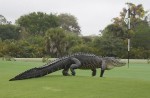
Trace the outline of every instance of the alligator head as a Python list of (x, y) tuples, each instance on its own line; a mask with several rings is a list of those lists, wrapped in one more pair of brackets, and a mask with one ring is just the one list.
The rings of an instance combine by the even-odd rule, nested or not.
[(107, 69), (111, 69), (115, 67), (120, 67), (126, 65), (126, 63), (121, 61), (120, 59), (113, 57), (104, 57), (104, 59), (106, 62), (106, 67)]

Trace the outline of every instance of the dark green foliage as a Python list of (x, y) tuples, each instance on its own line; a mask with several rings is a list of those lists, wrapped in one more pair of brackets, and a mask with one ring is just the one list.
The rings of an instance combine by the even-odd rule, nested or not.
[(62, 28), (52, 28), (48, 30), (47, 31), (45, 36), (45, 40), (46, 44), (45, 43), (46, 48), (46, 52), (52, 56), (55, 57), (59, 57), (64, 55), (69, 54), (70, 48), (71, 48), (76, 45), (79, 45), (81, 42), (82, 44), (82, 42), (81, 38), (74, 33), (66, 31)]
[(49, 28), (52, 28), (61, 27), (67, 31), (72, 32), (79, 34), (80, 34), (80, 26), (79, 28), (77, 20), (73, 15), (67, 14), (62, 14), (58, 15), (54, 14), (48, 14), (41, 12), (35, 12), (25, 15), (21, 16), (16, 22), (20, 27), (24, 28), (24, 30), (30, 34), (35, 35), (40, 35), (44, 36), (46, 32)]
[(94, 46), (98, 49), (99, 49), (101, 55), (104, 56), (115, 56), (123, 58), (125, 53), (125, 50), (126, 48), (123, 40), (116, 37), (108, 36), (106, 37), (100, 37), (95, 39), (94, 42)]
[(137, 48), (140, 47), (141, 47), (147, 50), (150, 49), (150, 44), (149, 46), (150, 42), (150, 26), (146, 23), (148, 22), (142, 22), (140, 23), (139, 23), (135, 29), (135, 33), (136, 33), (132, 39), (132, 43), (133, 47)]
[(15, 40), (19, 39), (20, 32), (19, 31), (19, 27), (18, 27), (14, 25), (7, 24), (5, 25), (0, 25), (0, 37), (2, 40), (11, 39), (15, 39)]
[(116, 37), (122, 39), (126, 39), (127, 38), (127, 34), (124, 28), (121, 26), (117, 24), (111, 24), (107, 26), (102, 32), (103, 36), (107, 36), (105, 37), (109, 36)]
[(98, 54), (98, 49), (97, 49), (93, 47), (91, 47), (86, 44), (81, 44), (77, 45), (73, 47), (72, 47), (70, 51), (71, 51), (71, 53), (81, 52), (90, 53), (94, 53)]
[(34, 41), (33, 43), (29, 37), (27, 40), (18, 40), (20, 41), (13, 40), (9, 40), (1, 41), (0, 44), (0, 55), (1, 57), (7, 55), (13, 57), (42, 57), (44, 54), (44, 46), (41, 45), (43, 45), (42, 41), (43, 43), (43, 39), (38, 39), (38, 41), (34, 40), (38, 38), (34, 38), (37, 36), (33, 37), (32, 35), (32, 40)]
[(55, 15), (51, 14), (49, 15), (45, 13), (41, 12), (35, 12), (31, 13), (27, 15), (21, 16), (16, 22), (19, 26), (24, 27), (26, 31), (33, 35), (37, 34), (40, 35), (44, 35), (47, 29), (57, 27), (59, 26), (58, 19), (59, 18)]
[(48, 30), (47, 30), (46, 34), (45, 38), (46, 36), (46, 43), (47, 41), (46, 46), (47, 53), (54, 54), (52, 55), (56, 54), (57, 57), (62, 56), (65, 50), (66, 43), (65, 42), (65, 36), (66, 38), (64, 29), (60, 28), (52, 28)]
[(130, 53), (131, 57), (131, 58), (142, 59), (148, 59), (150, 56), (150, 50), (147, 50), (141, 47), (142, 48), (138, 47), (140, 48), (132, 48)]

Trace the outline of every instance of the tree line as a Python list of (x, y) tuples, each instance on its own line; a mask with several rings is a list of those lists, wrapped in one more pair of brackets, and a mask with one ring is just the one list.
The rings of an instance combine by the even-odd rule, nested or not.
[(150, 58), (150, 44), (149, 46), (150, 40), (150, 16), (147, 11), (144, 10), (142, 4), (136, 5), (132, 3), (128, 3), (131, 7), (131, 30), (127, 30), (127, 27), (123, 20), (128, 9), (123, 8), (119, 16), (112, 19), (112, 23), (108, 25), (101, 31), (101, 35), (97, 36), (81, 36), (81, 30), (76, 17), (70, 14), (65, 13), (61, 14), (55, 14), (51, 13), (49, 14), (41, 12), (33, 12), (26, 15), (21, 16), (16, 20), (15, 24), (11, 24), (11, 22), (8, 22), (6, 18), (2, 15), (0, 15), (0, 58), (7, 55), (13, 57), (42, 57), (46, 56), (53, 57), (59, 57), (77, 52), (81, 52), (92, 53), (99, 55), (106, 56), (115, 56), (123, 58), (127, 58), (127, 37), (131, 37), (131, 51), (130, 58)]

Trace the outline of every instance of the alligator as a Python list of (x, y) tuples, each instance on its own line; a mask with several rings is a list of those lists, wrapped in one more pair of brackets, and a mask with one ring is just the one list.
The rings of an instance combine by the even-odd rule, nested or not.
[(76, 74), (75, 69), (91, 69), (92, 71), (92, 76), (95, 76), (96, 74), (96, 69), (99, 68), (101, 69), (100, 77), (104, 77), (103, 76), (105, 70), (109, 70), (115, 67), (125, 66), (125, 63), (120, 61), (121, 60), (114, 58), (116, 57), (104, 57), (98, 56), (94, 54), (82, 53), (76, 53), (71, 55), (62, 57), (55, 60), (44, 65), (40, 67), (36, 67), (28, 70), (20, 74), (9, 80), (10, 81), (17, 80), (21, 80), (25, 79), (41, 77), (54, 72), (59, 70), (63, 69), (62, 74), (65, 76), (69, 76), (70, 74), (68, 72), (70, 68), (70, 70), (72, 75), (75, 76)]

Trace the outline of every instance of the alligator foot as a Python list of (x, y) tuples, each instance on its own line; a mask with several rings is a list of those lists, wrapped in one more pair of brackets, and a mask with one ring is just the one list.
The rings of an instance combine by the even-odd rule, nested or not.
[(63, 73), (63, 76), (70, 76), (70, 74), (68, 73)]
[(105, 70), (101, 70), (100, 78), (101, 76), (102, 78)]
[(74, 72), (72, 72), (72, 76), (75, 76), (76, 73)]

